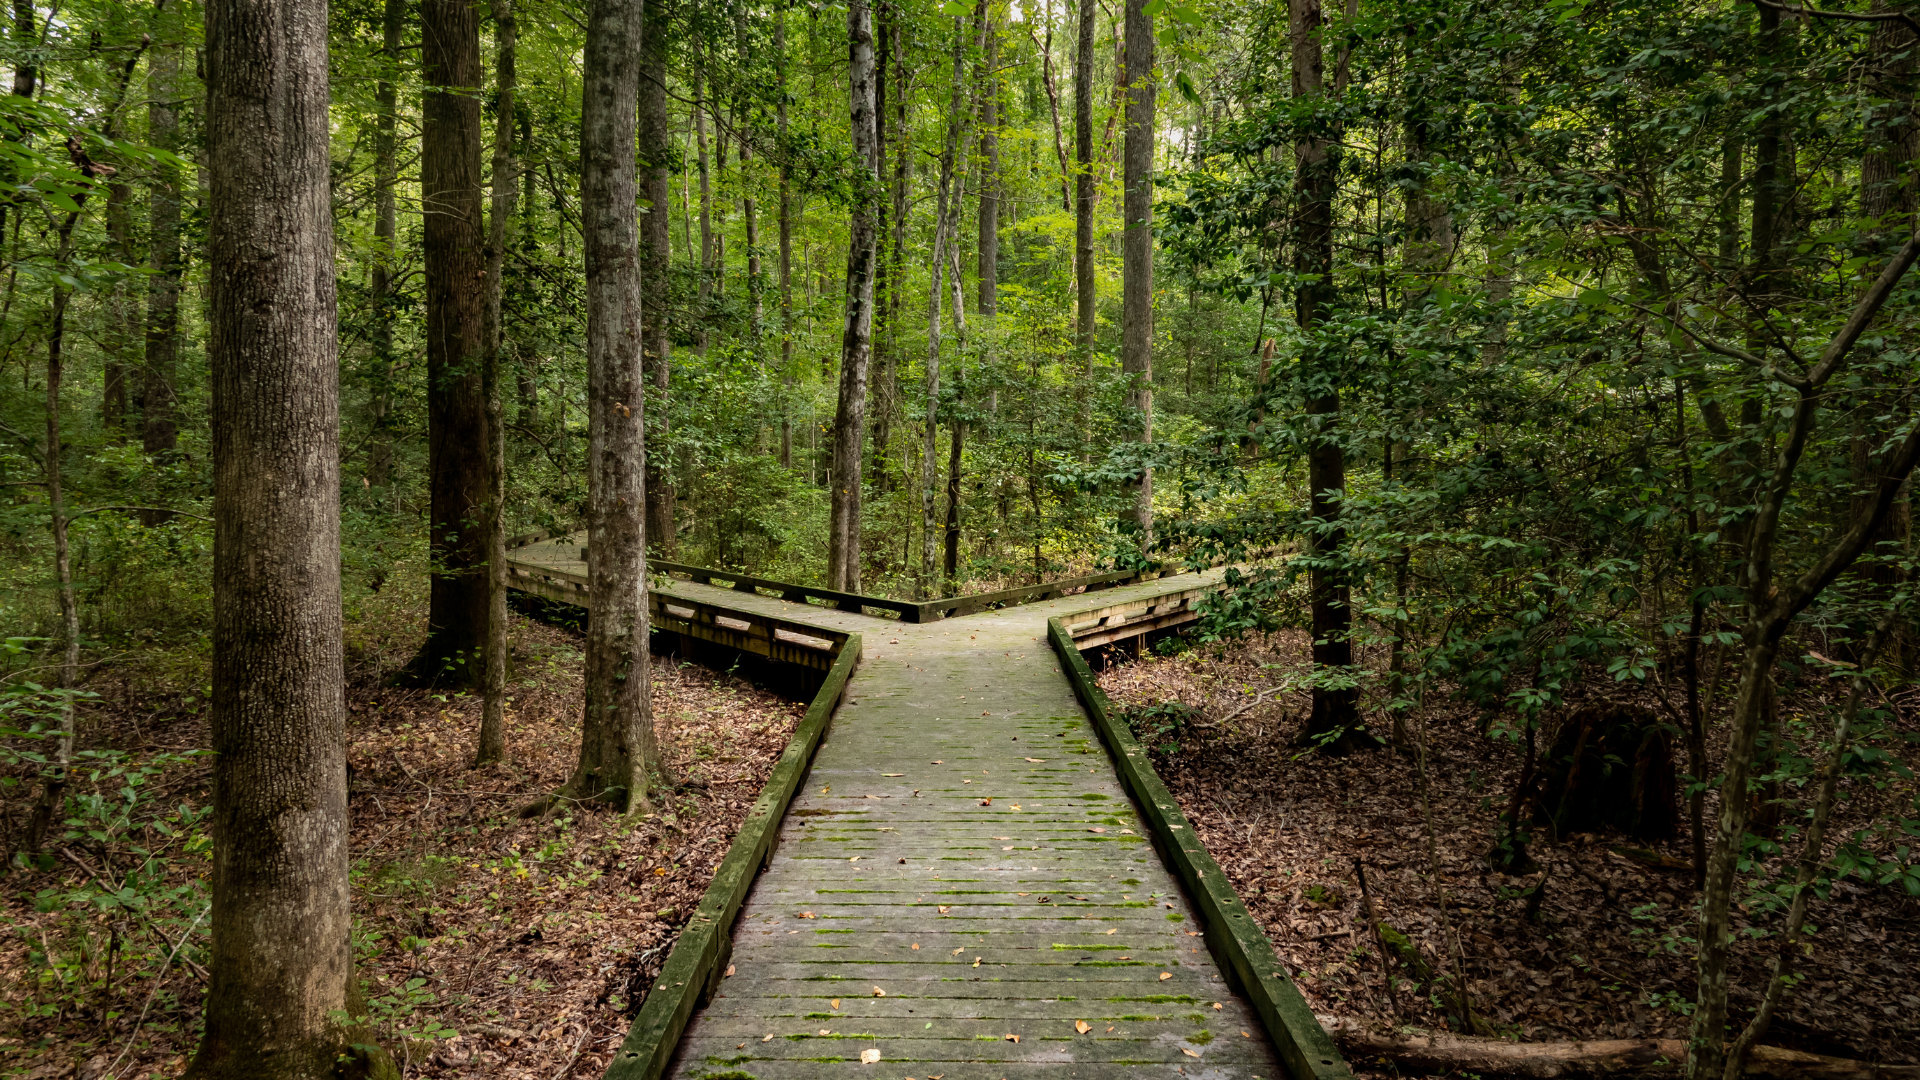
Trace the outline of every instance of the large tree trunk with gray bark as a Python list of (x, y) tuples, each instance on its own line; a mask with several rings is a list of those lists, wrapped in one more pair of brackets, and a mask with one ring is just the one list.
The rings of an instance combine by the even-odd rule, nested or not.
[(335, 1014), (349, 1008), (351, 971), (340, 574), (338, 389), (329, 143), (326, 7), (294, 0), (213, 0), (206, 10), (207, 141), (210, 176), (209, 269), (215, 536), (213, 581), (211, 938), (204, 1035), (187, 1076), (225, 1080), (306, 1080), (393, 1070), (360, 1034), (341, 1030)]
[(579, 761), (566, 793), (573, 798), (603, 798), (624, 810), (643, 807), (659, 762), (650, 707), (649, 623), (645, 550), (645, 407), (643, 278), (637, 214), (636, 117), (642, 59), (642, 0), (593, 0), (589, 13), (583, 82), (581, 207), (586, 267), (589, 441), (588, 458), (590, 617), (587, 636), (584, 728)]
[[(1122, 373), (1127, 382), (1127, 403), (1132, 437), (1144, 445), (1153, 442), (1152, 350), (1153, 346), (1153, 235), (1152, 226), (1156, 88), (1153, 78), (1154, 50), (1153, 21), (1146, 13), (1147, 0), (1127, 0), (1125, 9), (1126, 57), (1126, 134), (1123, 163), (1124, 197), (1122, 337), (1121, 348)], [(1136, 487), (1132, 517), (1140, 529), (1142, 545), (1150, 545), (1152, 528), (1152, 470), (1143, 469)]]

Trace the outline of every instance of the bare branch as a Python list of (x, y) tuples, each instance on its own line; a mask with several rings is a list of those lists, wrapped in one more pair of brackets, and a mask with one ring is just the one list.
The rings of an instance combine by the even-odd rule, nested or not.
[(1754, 0), (1756, 6), (1772, 9), (1783, 13), (1844, 21), (1874, 23), (1885, 22), (1901, 22), (1912, 32), (1920, 38), (1920, 23), (1902, 11), (1863, 13), (1835, 11), (1782, 3), (1776, 3), (1769, 0)]

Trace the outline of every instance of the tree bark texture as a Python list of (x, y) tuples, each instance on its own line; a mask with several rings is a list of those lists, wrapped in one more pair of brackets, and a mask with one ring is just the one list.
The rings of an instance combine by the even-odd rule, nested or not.
[(504, 431), (504, 378), (505, 331), (502, 308), (506, 258), (517, 194), (513, 149), (517, 62), (517, 27), (512, 0), (491, 0), (496, 50), (495, 81), (495, 115), (486, 260), (485, 354), (483, 375), (489, 439), (485, 449), (489, 491), (485, 524), (489, 599), (482, 674), (482, 716), (476, 751), (476, 764), (505, 761), (507, 756), (504, 713), (508, 659), (508, 615), (505, 578), (506, 494)]
[(1075, 149), (1074, 194), (1075, 222), (1074, 267), (1076, 286), (1076, 346), (1089, 381), (1093, 364), (1096, 298), (1093, 259), (1093, 226), (1095, 195), (1095, 179), (1093, 171), (1093, 108), (1095, 0), (1077, 0), (1078, 31), (1074, 73)]
[(662, 559), (677, 560), (676, 493), (672, 483), (667, 441), (670, 424), (669, 404), (671, 351), (669, 291), (671, 275), (670, 210), (674, 142), (667, 109), (667, 52), (670, 15), (665, 2), (655, 2), (646, 12), (640, 75), (638, 144), (641, 164), (641, 198), (646, 210), (641, 222), (641, 254), (644, 325), (643, 364), (649, 382), (646, 534), (655, 553)]
[(298, 0), (215, 0), (206, 6), (207, 143), (211, 184), (208, 234), (215, 516), (212, 726), (213, 778), (210, 953), (204, 1036), (187, 1074), (196, 1078), (331, 1078), (347, 1045), (331, 1014), (348, 1006), (351, 972), (339, 544), (338, 381), (329, 155), (327, 7)]
[(712, 223), (712, 180), (707, 131), (703, 47), (695, 34), (693, 62), (693, 87), (691, 117), (696, 136), (697, 164), (699, 187), (700, 272), (697, 286), (698, 314), (697, 350), (704, 356), (709, 340), (706, 324), (715, 270), (715, 238)]
[(873, 314), (874, 280), (878, 254), (876, 202), (881, 196), (875, 110), (875, 62), (871, 12), (864, 0), (851, 0), (848, 17), (850, 114), (853, 149), (859, 186), (850, 216), (845, 313), (837, 410), (833, 433), (829, 551), (829, 587), (858, 593), (861, 577), (861, 487)]
[(978, 290), (977, 313), (988, 321), (997, 314), (997, 288), (1000, 193), (999, 101), (1001, 84), (997, 69), (999, 58), (999, 32), (994, 20), (988, 16), (984, 28), (984, 44), (979, 91), (981, 95), (979, 147), (982, 164), (979, 188), (977, 251), (978, 261)]
[(593, 0), (589, 13), (582, 92), (581, 207), (586, 266), (589, 445), (589, 594), (584, 727), (579, 762), (566, 794), (575, 798), (605, 798), (623, 809), (642, 808), (659, 762), (650, 708), (650, 666), (645, 545), (645, 406), (643, 276), (637, 215), (636, 114), (642, 65), (643, 5), (641, 0)]
[(376, 85), (375, 160), (375, 238), (370, 285), (370, 302), (373, 309), (370, 342), (374, 362), (368, 403), (371, 432), (366, 479), (370, 485), (383, 486), (393, 482), (394, 443), (392, 413), (394, 297), (397, 227), (396, 199), (397, 171), (397, 66), (407, 11), (406, 0), (385, 0), (383, 14), (382, 77)]
[[(142, 444), (144, 452), (159, 459), (170, 457), (177, 447), (176, 394), (179, 337), (178, 312), (182, 270), (180, 232), (182, 194), (178, 170), (163, 161), (154, 163), (149, 192), (148, 284), (146, 302)], [(154, 148), (178, 153), (180, 146), (178, 109), (180, 45), (161, 45), (152, 52), (149, 64), (149, 139)]]
[(424, 93), (421, 177), (424, 223), (431, 582), (428, 640), (415, 664), (415, 674), (428, 681), (475, 687), (483, 681), (483, 655), (491, 608), (488, 523), (494, 491), (487, 450), (493, 443), (487, 394), (486, 275), (482, 169), (483, 133), (480, 95), (483, 84), (477, 8), (466, 0), (420, 0)]
[[(1332, 297), (1334, 163), (1327, 139), (1309, 138), (1296, 144), (1295, 270), (1302, 277), (1296, 293), (1296, 323), (1307, 338), (1301, 369), (1309, 432), (1308, 467), (1312, 516), (1321, 524), (1309, 534), (1309, 584), (1314, 663), (1319, 680), (1340, 675), (1352, 665), (1348, 576), (1334, 564), (1342, 557), (1345, 536), (1338, 524), (1345, 483), (1338, 379), (1331, 356), (1313, 338), (1327, 316)], [(1321, 97), (1325, 91), (1322, 40), (1324, 18), (1320, 0), (1289, 0), (1293, 96), (1298, 99)], [(1312, 691), (1312, 710), (1302, 740), (1330, 739), (1328, 749), (1350, 749), (1358, 723), (1355, 689), (1323, 686), (1317, 682)]]
[(797, 381), (792, 362), (794, 345), (791, 268), (792, 240), (791, 174), (788, 140), (786, 23), (784, 7), (777, 7), (774, 16), (774, 40), (778, 85), (776, 108), (777, 135), (780, 148), (778, 206), (779, 253), (778, 276), (781, 317), (781, 381), (789, 392), (782, 400), (779, 461), (784, 468), (792, 468), (792, 389)]
[[(1126, 135), (1123, 177), (1124, 186), (1122, 371), (1127, 383), (1127, 402), (1134, 438), (1144, 445), (1153, 442), (1153, 235), (1152, 226), (1156, 88), (1153, 76), (1154, 54), (1153, 20), (1145, 12), (1147, 0), (1126, 0)], [(1152, 469), (1143, 467), (1135, 494), (1133, 518), (1140, 530), (1143, 547), (1152, 545)]]

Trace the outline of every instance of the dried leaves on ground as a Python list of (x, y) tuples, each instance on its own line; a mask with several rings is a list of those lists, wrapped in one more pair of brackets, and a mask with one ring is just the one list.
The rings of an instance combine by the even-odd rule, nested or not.
[[(1407, 719), (1413, 733), (1427, 732), (1434, 840), (1431, 860), (1414, 756), (1388, 747), (1340, 758), (1304, 753), (1295, 745), (1309, 701), (1305, 691), (1272, 690), (1306, 668), (1307, 635), (1290, 630), (1237, 645), (1112, 665), (1099, 682), (1118, 706), (1137, 711), (1178, 701), (1197, 711), (1172, 734), (1153, 741), (1156, 767), (1268, 935), (1316, 1012), (1439, 1030), (1449, 1023), (1431, 976), (1464, 966), (1471, 1003), (1497, 1034), (1530, 1041), (1684, 1035), (1694, 989), (1692, 847), (1684, 826), (1676, 841), (1651, 844), (1611, 835), (1536, 836), (1528, 850), (1539, 869), (1520, 876), (1495, 872), (1489, 859), (1523, 763), (1519, 745), (1484, 735), (1478, 710), (1439, 700)], [(1800, 963), (1805, 977), (1773, 1024), (1767, 1043), (1849, 1058), (1895, 1063), (1920, 1062), (1920, 903), (1897, 885), (1870, 885), (1853, 877), (1813, 902), (1814, 948)], [(1733, 975), (1736, 1020), (1751, 1016), (1770, 960), (1776, 916), (1752, 907), (1735, 919), (1741, 944)], [(1879, 783), (1849, 781), (1834, 824), (1840, 836), (1876, 813), (1911, 816), (1915, 783), (1890, 773)], [(1357, 865), (1365, 870), (1367, 891), (1389, 933), (1376, 944), (1365, 921)], [(1820, 704), (1782, 692), (1783, 714)], [(1911, 734), (1917, 711), (1908, 702), (1894, 722)], [(1623, 694), (1610, 680), (1600, 679), (1594, 694)], [(1782, 838), (1787, 854), (1798, 852), (1797, 840)]]
[[(603, 1072), (638, 1005), (790, 736), (805, 707), (707, 669), (656, 657), (653, 703), (675, 789), (654, 795), (653, 813), (629, 818), (582, 806), (526, 820), (520, 809), (564, 783), (579, 751), (581, 641), (566, 629), (515, 619), (516, 680), (508, 713), (510, 765), (470, 768), (478, 699), (383, 684), (380, 664), (359, 664), (347, 697), (356, 961), (371, 1008), (412, 1077), (592, 1077)], [(163, 976), (162, 962), (186, 922), (177, 916), (204, 902), (204, 856), (168, 847), (170, 880), (141, 887), (177, 902), (149, 920), (77, 901), (92, 876), (118, 881), (137, 871), (123, 837), (105, 844), (71, 843), (49, 871), (13, 871), (4, 890), (5, 920), (15, 931), (0, 941), (0, 996), (11, 1002), (0, 1038), (0, 1074), (138, 1078), (177, 1075), (197, 1037), (205, 925), (193, 930)], [(88, 721), (87, 737), (140, 755), (205, 746), (204, 715), (175, 695), (100, 704)], [(159, 804), (205, 805), (205, 763), (188, 758), (150, 781)], [(23, 784), (9, 798), (31, 799), (32, 784)], [(162, 849), (169, 841), (149, 832), (143, 842)]]

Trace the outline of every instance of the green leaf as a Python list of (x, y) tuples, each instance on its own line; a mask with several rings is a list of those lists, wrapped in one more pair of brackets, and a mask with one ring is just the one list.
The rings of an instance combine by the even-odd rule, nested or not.
[(1168, 7), (1169, 0), (1149, 0), (1143, 10), (1143, 14), (1148, 18), (1153, 18)]

